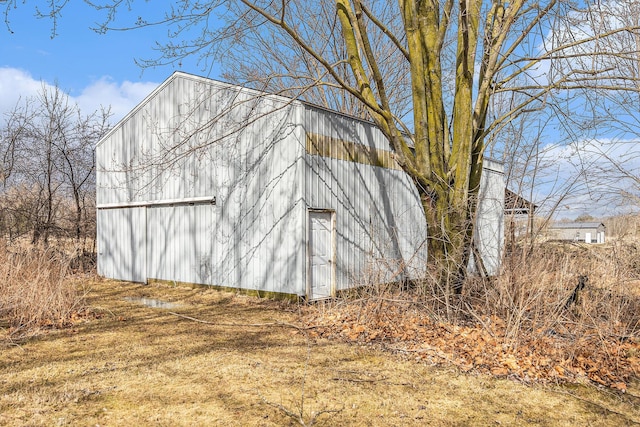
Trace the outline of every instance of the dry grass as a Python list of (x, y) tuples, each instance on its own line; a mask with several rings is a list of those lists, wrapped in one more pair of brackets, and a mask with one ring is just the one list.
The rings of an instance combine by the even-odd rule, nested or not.
[(27, 335), (44, 326), (62, 326), (70, 322), (72, 317), (82, 308), (82, 291), (78, 289), (76, 281), (72, 280), (69, 273), (70, 258), (63, 253), (51, 248), (47, 249), (31, 248), (17, 251), (15, 246), (11, 252), (5, 246), (0, 246), (0, 312), (0, 327), (7, 328), (11, 337), (18, 338)]
[[(502, 317), (510, 320), (514, 337), (524, 331), (562, 327), (572, 329), (574, 334), (597, 334), (601, 336), (622, 339), (637, 337), (640, 327), (640, 256), (634, 243), (618, 241), (604, 245), (572, 244), (556, 244), (548, 243), (535, 248), (529, 253), (516, 253), (506, 259), (506, 274), (499, 279), (493, 289), (480, 289), (478, 293), (484, 292), (488, 307), (501, 311)], [(575, 293), (582, 276), (584, 286)]]
[[(590, 332), (613, 337), (631, 337), (640, 331), (640, 288), (637, 283), (640, 276), (640, 256), (634, 244), (619, 242), (600, 245), (553, 243), (549, 242), (532, 248), (518, 247), (505, 257), (503, 274), (492, 282), (475, 281), (470, 284), (467, 297), (478, 313), (498, 316), (506, 322), (510, 337), (515, 340), (525, 332), (563, 328), (570, 328), (577, 334)], [(582, 280), (582, 286), (575, 292)]]
[[(87, 302), (94, 316), (63, 330), (54, 330), (16, 345), (5, 344), (0, 359), (0, 425), (40, 425), (180, 425), (269, 426), (298, 425), (297, 421), (285, 413), (300, 414), (307, 424), (320, 411), (337, 410), (315, 417), (316, 425), (388, 426), (521, 425), (627, 425), (640, 423), (639, 388), (632, 384), (625, 395), (590, 386), (531, 386), (487, 376), (463, 374), (452, 368), (443, 369), (369, 347), (309, 338), (307, 333), (285, 324), (302, 325), (299, 307), (209, 290), (136, 285), (111, 281), (96, 281), (88, 284)], [(182, 304), (173, 312), (215, 323), (203, 324), (173, 315), (169, 311), (129, 302), (124, 297), (148, 297)]]
[(640, 255), (634, 242), (616, 241), (605, 245), (543, 243), (532, 248), (528, 246), (511, 248), (504, 261), (502, 275), (488, 280), (469, 278), (462, 295), (446, 295), (432, 279), (419, 283), (412, 292), (400, 291), (397, 285), (367, 286), (355, 292), (349, 300), (339, 301), (330, 307), (310, 313), (314, 322), (328, 324), (318, 331), (322, 337), (365, 343), (374, 343), (413, 354), (417, 357), (443, 365), (455, 365), (466, 371), (486, 373), (518, 379), (527, 382), (588, 382), (624, 390), (640, 373)]

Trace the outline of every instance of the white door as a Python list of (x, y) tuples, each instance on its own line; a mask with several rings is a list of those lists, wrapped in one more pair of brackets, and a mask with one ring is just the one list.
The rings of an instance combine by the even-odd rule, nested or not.
[(586, 232), (585, 235), (585, 243), (591, 243), (591, 234), (590, 232)]
[(309, 218), (309, 291), (311, 300), (327, 298), (332, 296), (332, 288), (334, 257), (333, 252), (332, 212), (319, 212), (309, 211)]

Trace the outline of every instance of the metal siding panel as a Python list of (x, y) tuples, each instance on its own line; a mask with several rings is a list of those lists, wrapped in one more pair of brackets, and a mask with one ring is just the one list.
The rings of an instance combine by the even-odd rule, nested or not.
[[(297, 217), (296, 206), (301, 198), (301, 188), (296, 180), (297, 152), (296, 148), (302, 144), (297, 140), (299, 133), (290, 128), (294, 112), (283, 111), (278, 120), (267, 120), (256, 122), (250, 129), (253, 133), (249, 145), (249, 152), (242, 159), (246, 172), (246, 196), (241, 199), (245, 202), (242, 229), (246, 230), (243, 241), (245, 258), (244, 266), (247, 273), (246, 282), (250, 288), (292, 293), (301, 293), (302, 272), (297, 268), (303, 239), (299, 232)], [(261, 107), (268, 111), (274, 107), (268, 103)]]
[(163, 222), (162, 208), (158, 207), (148, 208), (148, 241), (147, 245), (148, 249), (148, 272), (149, 278), (158, 279), (164, 279), (166, 276), (162, 268), (167, 264), (163, 261), (167, 256), (167, 236), (165, 230), (167, 226)]
[[(211, 233), (212, 241), (210, 277), (213, 284), (282, 292), (302, 293), (302, 272), (298, 267), (303, 266), (302, 255), (295, 252), (302, 250), (302, 238), (295, 232), (301, 228), (297, 206), (302, 198), (303, 191), (295, 181), (300, 175), (299, 148), (303, 143), (299, 139), (303, 132), (291, 132), (291, 119), (285, 110), (266, 119), (261, 119), (246, 127), (242, 134), (232, 141), (235, 145), (226, 144), (229, 150), (212, 147), (211, 158), (221, 164), (221, 168), (207, 168), (221, 173), (212, 178), (224, 184), (216, 188), (218, 204), (215, 219), (210, 219), (217, 224)], [(273, 109), (273, 104), (257, 105), (256, 113), (261, 113), (260, 108)], [(185, 242), (181, 242), (183, 253), (190, 253)], [(177, 272), (181, 267), (176, 265), (171, 268)], [(197, 253), (189, 255), (198, 257)]]
[(144, 208), (126, 208), (122, 209), (98, 210), (98, 227), (97, 242), (99, 257), (99, 274), (111, 278), (139, 282), (146, 282), (145, 234), (146, 230), (145, 224), (146, 220)]
[[(424, 271), (424, 263), (418, 271), (415, 259), (426, 259), (426, 248), (419, 244), (425, 237), (401, 236), (398, 231), (410, 223), (412, 232), (418, 236), (426, 236), (426, 225), (417, 194), (410, 180), (403, 172), (344, 160), (308, 155), (307, 159), (308, 169), (306, 190), (309, 207), (334, 209), (336, 213), (336, 229), (337, 243), (336, 266), (337, 273), (336, 286), (340, 290), (368, 280), (398, 280), (393, 275), (397, 270), (401, 259), (411, 260), (412, 275)], [(305, 122), (306, 131), (367, 145), (379, 149), (389, 149), (388, 144), (378, 129), (371, 125), (342, 116), (307, 107)], [(362, 275), (376, 275), (375, 279)]]
[(154, 279), (171, 280), (190, 283), (210, 284), (212, 275), (211, 256), (211, 241), (212, 233), (210, 225), (212, 211), (214, 207), (208, 203), (203, 205), (157, 206), (148, 208), (149, 220), (149, 277)]
[(212, 237), (213, 219), (212, 210), (213, 212), (213, 206), (201, 206), (198, 212), (198, 225), (196, 235), (199, 239), (198, 245), (199, 263), (199, 276), (201, 283), (212, 284), (213, 267), (212, 263), (213, 257)]
[[(491, 169), (484, 168), (482, 176), (477, 214), (475, 233), (477, 239), (479, 252), (480, 252), (485, 268), (490, 275), (495, 275), (499, 271), (504, 243), (504, 193), (505, 189), (504, 180), (504, 175), (493, 162), (490, 163)], [(472, 262), (471, 267), (474, 267)]]
[(109, 238), (114, 238), (114, 228), (112, 218), (103, 210), (97, 210), (96, 235), (96, 247), (98, 256), (97, 263), (97, 269), (98, 275), (105, 277), (113, 277), (113, 258), (111, 254), (111, 248), (109, 244)]
[(184, 226), (184, 232), (181, 236), (181, 244), (183, 251), (180, 255), (182, 259), (182, 267), (189, 269), (185, 273), (185, 275), (188, 279), (184, 281), (191, 283), (201, 283), (197, 274), (196, 274), (199, 269), (199, 255), (196, 250), (197, 246), (196, 225), (196, 206), (188, 206), (184, 206), (185, 214), (188, 218), (187, 222)]
[(186, 266), (182, 261), (183, 252), (187, 249), (183, 243), (183, 239), (185, 232), (185, 226), (189, 220), (189, 218), (185, 212), (185, 206), (175, 206), (171, 208), (169, 225), (172, 232), (170, 236), (171, 239), (170, 252), (171, 257), (168, 263), (173, 280), (183, 281), (188, 282), (188, 263)]

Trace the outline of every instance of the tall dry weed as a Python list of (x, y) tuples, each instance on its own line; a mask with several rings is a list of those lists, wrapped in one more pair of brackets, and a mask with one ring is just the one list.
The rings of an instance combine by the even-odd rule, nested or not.
[(31, 249), (18, 252), (13, 252), (5, 247), (0, 247), (0, 254), (0, 322), (4, 323), (14, 335), (21, 335), (42, 326), (60, 326), (68, 322), (72, 314), (81, 307), (83, 299), (70, 275), (69, 260), (67, 256), (54, 249)]
[(495, 316), (505, 321), (505, 336), (509, 343), (516, 345), (524, 336), (528, 339), (537, 334), (555, 334), (577, 342), (586, 336), (624, 339), (640, 332), (640, 305), (638, 255), (627, 243), (615, 242), (607, 245), (557, 244), (547, 242), (531, 248), (516, 248), (505, 257), (502, 274), (490, 281), (471, 280), (467, 290), (473, 311), (482, 316)]
[(636, 356), (640, 340), (640, 256), (632, 242), (612, 242), (605, 245), (565, 244), (546, 242), (524, 247), (513, 245), (505, 257), (501, 274), (488, 278), (469, 277), (461, 295), (447, 294), (432, 276), (409, 283), (405, 281), (384, 282), (384, 265), (373, 263), (362, 282), (363, 288), (348, 294), (356, 298), (338, 300), (330, 310), (317, 311), (310, 316), (311, 322), (326, 325), (316, 331), (319, 335), (361, 342), (382, 342), (385, 346), (433, 363), (453, 363), (466, 371), (472, 369), (501, 376), (510, 376), (527, 381), (563, 381), (587, 378), (595, 383), (625, 390), (627, 380), (640, 371), (640, 365)]

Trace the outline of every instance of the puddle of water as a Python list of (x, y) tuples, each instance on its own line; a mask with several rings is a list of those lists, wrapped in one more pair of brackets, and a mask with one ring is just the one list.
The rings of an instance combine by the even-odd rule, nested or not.
[(127, 301), (144, 305), (148, 307), (154, 308), (169, 309), (173, 309), (177, 308), (182, 305), (178, 303), (168, 302), (156, 299), (143, 297), (125, 297), (124, 299)]

